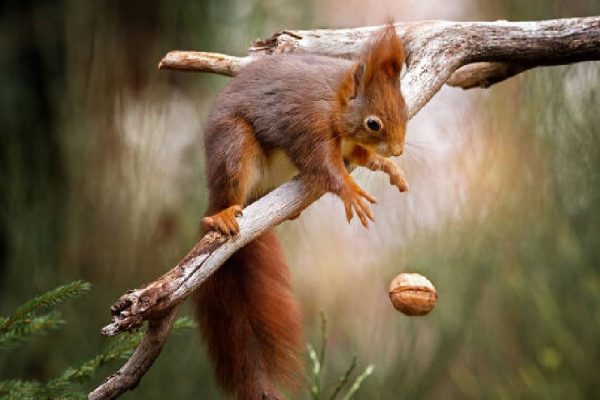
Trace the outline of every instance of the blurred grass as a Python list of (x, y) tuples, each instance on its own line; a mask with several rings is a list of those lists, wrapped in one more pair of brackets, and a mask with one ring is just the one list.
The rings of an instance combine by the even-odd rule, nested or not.
[[(597, 361), (600, 357), (600, 213), (600, 114), (600, 67), (590, 62), (582, 65), (534, 70), (482, 93), (472, 122), (438, 127), (449, 135), (467, 135), (460, 157), (447, 166), (461, 177), (459, 202), (451, 213), (434, 224), (415, 224), (410, 240), (371, 248), (362, 271), (343, 269), (335, 238), (326, 240), (335, 249), (305, 272), (297, 268), (311, 258), (300, 250), (299, 240), (318, 242), (323, 238), (302, 236), (304, 228), (284, 235), (304, 315), (307, 342), (319, 334), (318, 310), (325, 309), (331, 326), (324, 379), (330, 381), (343, 374), (352, 353), (377, 365), (373, 374), (362, 386), (356, 398), (390, 399), (439, 398), (499, 398), (588, 399), (600, 397)], [(84, 278), (94, 284), (92, 293), (65, 311), (68, 326), (0, 359), (0, 378), (50, 379), (66, 367), (96, 355), (105, 343), (97, 331), (108, 319), (108, 306), (126, 289), (150, 280), (176, 262), (194, 242), (205, 199), (202, 170), (201, 128), (208, 106), (227, 79), (208, 75), (156, 72), (155, 63), (166, 50), (181, 48), (240, 54), (249, 41), (285, 27), (309, 27), (320, 8), (319, 1), (277, 4), (267, 1), (178, 1), (87, 2), (69, 1), (24, 1), (2, 4), (0, 48), (0, 314), (61, 282)], [(219, 398), (197, 335), (174, 336), (140, 386), (123, 398)], [(385, 285), (402, 269), (418, 270), (435, 282), (440, 296), (437, 309), (425, 319), (400, 318), (386, 301)], [(595, 0), (517, 2), (506, 0), (477, 3), (482, 18), (547, 18), (600, 13)], [(406, 220), (385, 221), (391, 229), (406, 230)], [(305, 273), (317, 276), (313, 282), (305, 279)], [(444, 203), (443, 192), (431, 190)]]

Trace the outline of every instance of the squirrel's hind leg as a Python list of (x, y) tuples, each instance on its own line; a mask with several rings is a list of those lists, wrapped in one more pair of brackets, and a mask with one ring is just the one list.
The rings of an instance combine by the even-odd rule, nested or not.
[[(262, 161), (264, 157), (262, 150), (254, 135), (254, 131), (249, 123), (242, 118), (236, 117), (224, 117), (218, 123), (206, 132), (207, 136), (205, 143), (209, 192), (209, 207), (201, 223), (201, 232), (217, 231), (224, 235), (232, 236), (238, 234), (239, 226), (236, 217), (242, 216), (242, 210), (260, 179)], [(220, 153), (219, 157), (214, 156)]]

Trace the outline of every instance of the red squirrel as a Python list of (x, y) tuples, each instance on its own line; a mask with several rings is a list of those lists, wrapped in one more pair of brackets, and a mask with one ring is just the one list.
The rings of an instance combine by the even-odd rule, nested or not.
[[(407, 113), (399, 82), (404, 56), (403, 47), (392, 24), (375, 33), (359, 59), (354, 61), (307, 54), (280, 54), (261, 58), (244, 67), (220, 94), (209, 115), (205, 132), (206, 169), (209, 192), (209, 207), (202, 221), (203, 231), (217, 231), (225, 235), (236, 235), (240, 229), (236, 220), (244, 207), (296, 174), (306, 181), (338, 196), (343, 202), (348, 222), (355, 213), (365, 227), (373, 217), (369, 205), (377, 200), (355, 183), (345, 165), (363, 166), (389, 175), (390, 183), (403, 192), (409, 189), (403, 171), (387, 157), (401, 155), (404, 148)], [(299, 355), (302, 348), (299, 309), (291, 293), (290, 279), (279, 242), (273, 232), (267, 232), (238, 251), (200, 287), (196, 297), (197, 314), (219, 386), (238, 400), (282, 399), (281, 389), (295, 391), (302, 380), (302, 363)]]

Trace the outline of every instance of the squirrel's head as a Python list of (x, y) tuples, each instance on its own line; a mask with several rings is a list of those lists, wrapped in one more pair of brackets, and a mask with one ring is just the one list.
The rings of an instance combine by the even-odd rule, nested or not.
[(393, 25), (388, 25), (376, 34), (359, 60), (347, 71), (342, 80), (338, 92), (338, 99), (341, 111), (338, 117), (338, 122), (343, 135), (348, 138), (375, 152), (384, 156), (398, 156), (402, 154), (404, 147), (407, 118), (407, 110), (400, 88), (400, 75), (404, 59), (403, 46), (398, 38)]

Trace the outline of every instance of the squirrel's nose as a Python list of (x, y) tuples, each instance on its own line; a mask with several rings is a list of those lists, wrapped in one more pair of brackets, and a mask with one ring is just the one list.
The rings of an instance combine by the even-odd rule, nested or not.
[(402, 145), (398, 145), (400, 146), (393, 146), (392, 149), (392, 155), (396, 157), (402, 155), (404, 150), (404, 146)]

